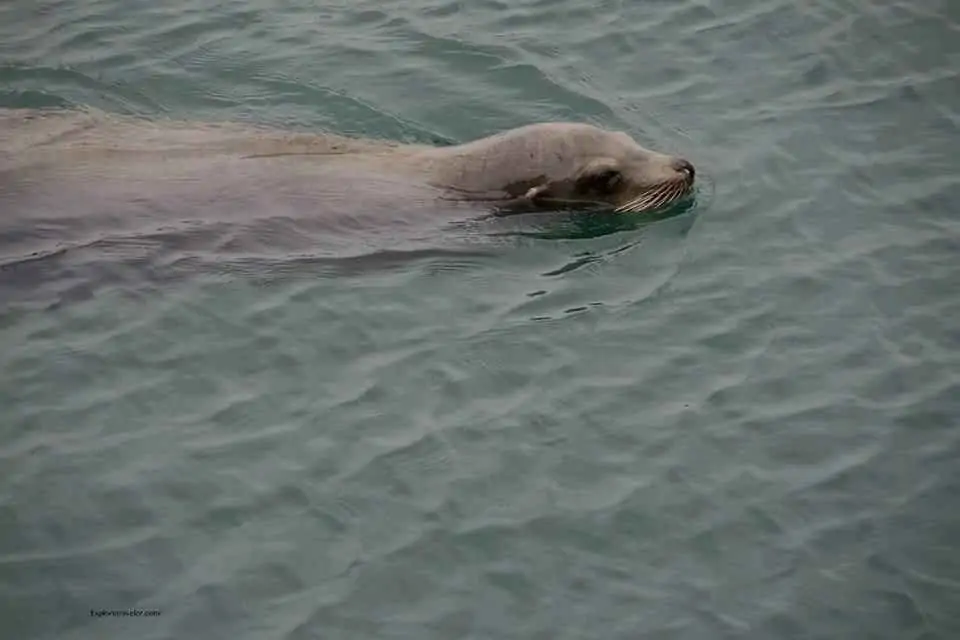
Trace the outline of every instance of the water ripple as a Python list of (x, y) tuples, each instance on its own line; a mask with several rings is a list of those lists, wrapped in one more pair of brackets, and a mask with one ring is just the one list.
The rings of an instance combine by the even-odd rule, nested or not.
[[(286, 221), (152, 229), (122, 218), (103, 236), (75, 234), (57, 221), (2, 240), (0, 327), (3, 486), (0, 501), (0, 619), (22, 637), (536, 637), (744, 637), (956, 637), (960, 568), (956, 563), (960, 374), (956, 259), (960, 238), (957, 216), (957, 13), (952, 3), (748, 2), (554, 2), (272, 3), (255, 6), (96, 2), (0, 3), (0, 101), (9, 106), (92, 104), (115, 110), (328, 129), (401, 140), (451, 142), (536, 120), (575, 118), (631, 131), (650, 146), (692, 156), (708, 178), (694, 208), (655, 221), (583, 216), (483, 221), (402, 243), (393, 231), (326, 253), (322, 237)], [(162, 608), (159, 620), (87, 619), (89, 608)]]

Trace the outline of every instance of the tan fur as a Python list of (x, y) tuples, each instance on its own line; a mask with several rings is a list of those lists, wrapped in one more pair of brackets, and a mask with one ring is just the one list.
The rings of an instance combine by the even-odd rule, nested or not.
[[(217, 190), (225, 198), (235, 189), (298, 189), (291, 179), (323, 181), (325, 176), (364, 173), (371, 189), (388, 188), (379, 184), (408, 180), (438, 189), (441, 199), (474, 201), (544, 203), (588, 203), (621, 206), (658, 185), (670, 182), (689, 187), (694, 177), (677, 170), (678, 159), (643, 148), (627, 135), (577, 123), (543, 123), (522, 127), (460, 145), (440, 147), (351, 138), (328, 134), (306, 134), (244, 124), (149, 121), (88, 110), (38, 112), (0, 110), (0, 173), (37, 182), (63, 174), (79, 181), (102, 181), (127, 187), (126, 197), (137, 198), (138, 188), (153, 197), (161, 197), (165, 189), (174, 192), (192, 179)], [(608, 192), (593, 185), (593, 176), (615, 168), (623, 178)], [(305, 182), (304, 197), (312, 191)]]

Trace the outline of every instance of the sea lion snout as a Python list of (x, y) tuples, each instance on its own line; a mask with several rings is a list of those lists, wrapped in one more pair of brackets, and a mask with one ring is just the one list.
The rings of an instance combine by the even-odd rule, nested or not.
[(694, 165), (686, 159), (677, 157), (671, 163), (672, 168), (678, 172), (686, 174), (688, 182), (693, 183), (696, 173)]

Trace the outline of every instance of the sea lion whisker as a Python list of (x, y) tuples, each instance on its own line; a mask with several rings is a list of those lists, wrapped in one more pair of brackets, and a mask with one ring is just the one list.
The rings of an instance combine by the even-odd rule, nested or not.
[(644, 193), (622, 205), (615, 210), (619, 212), (621, 211), (626, 212), (632, 211), (639, 205), (649, 196), (649, 192), (644, 192)]
[(677, 199), (679, 191), (677, 186), (673, 186), (664, 192), (661, 197), (658, 203), (658, 207), (666, 204), (672, 202)]
[(617, 212), (638, 212), (653, 209), (677, 200), (691, 187), (688, 180), (666, 182), (646, 191), (636, 198), (617, 208)]
[(630, 212), (638, 212), (650, 208), (652, 204), (658, 201), (662, 196), (664, 192), (672, 188), (672, 183), (660, 183), (659, 185), (645, 191), (636, 198), (618, 208), (617, 211)]

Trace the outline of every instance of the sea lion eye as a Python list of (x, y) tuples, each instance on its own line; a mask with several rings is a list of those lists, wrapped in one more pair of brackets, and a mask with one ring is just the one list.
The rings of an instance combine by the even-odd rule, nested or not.
[(597, 176), (596, 183), (598, 186), (606, 190), (610, 190), (616, 187), (622, 181), (622, 176), (620, 172), (614, 169), (610, 169), (603, 172)]

